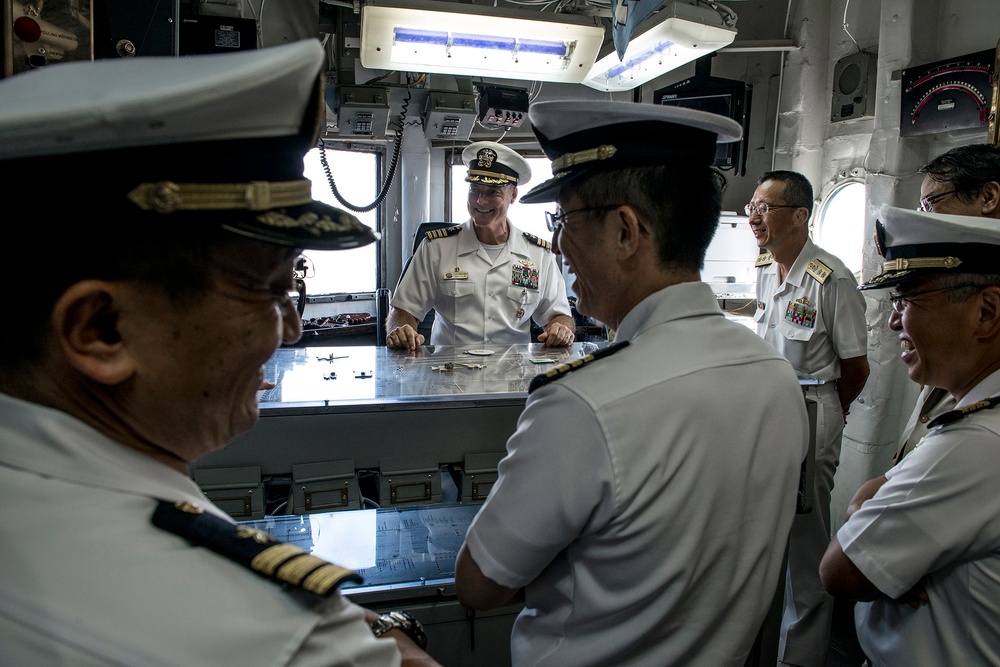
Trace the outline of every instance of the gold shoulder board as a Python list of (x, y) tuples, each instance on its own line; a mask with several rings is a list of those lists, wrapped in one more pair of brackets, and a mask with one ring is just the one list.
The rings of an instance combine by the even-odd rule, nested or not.
[(529, 394), (540, 387), (569, 373), (578, 369), (591, 362), (615, 353), (629, 345), (628, 341), (617, 342), (584, 356), (556, 366), (544, 373), (535, 376), (531, 381), (528, 392)]
[(806, 273), (812, 277), (821, 284), (825, 284), (827, 280), (832, 274), (832, 270), (827, 266), (817, 259), (814, 259), (807, 264)]
[(770, 265), (773, 261), (773, 255), (768, 251), (766, 251), (760, 254), (759, 254), (755, 262), (755, 267), (760, 267)]
[(426, 232), (426, 239), (431, 240), (448, 237), (458, 234), (461, 230), (461, 225), (454, 226), (438, 229)]
[(928, 429), (932, 429), (938, 426), (952, 423), (957, 421), (970, 414), (984, 410), (993, 408), (1000, 403), (1000, 395), (985, 399), (957, 409), (944, 413), (933, 420), (928, 425)]
[(294, 545), (280, 541), (264, 531), (242, 524), (233, 524), (209, 512), (194, 503), (159, 500), (150, 522), (157, 527), (180, 536), (196, 546), (203, 547), (240, 564), (273, 581), (299, 588), (324, 597), (334, 593), (344, 581), (363, 582), (361, 576), (353, 571), (330, 563), (313, 555)]
[(551, 243), (532, 234), (526, 232), (522, 232), (522, 236), (530, 243), (547, 250), (551, 250)]

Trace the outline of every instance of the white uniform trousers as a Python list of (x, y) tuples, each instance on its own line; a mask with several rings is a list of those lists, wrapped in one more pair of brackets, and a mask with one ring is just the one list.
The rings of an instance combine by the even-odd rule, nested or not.
[(779, 664), (794, 665), (801, 667), (825, 667), (833, 613), (834, 599), (826, 591), (819, 576), (819, 566), (831, 539), (830, 505), (835, 473), (838, 465), (845, 419), (834, 381), (806, 389), (806, 397), (817, 400), (816, 435), (816, 457), (814, 469), (814, 505), (811, 512), (795, 516), (790, 536), (785, 589), (785, 601), (779, 645)]

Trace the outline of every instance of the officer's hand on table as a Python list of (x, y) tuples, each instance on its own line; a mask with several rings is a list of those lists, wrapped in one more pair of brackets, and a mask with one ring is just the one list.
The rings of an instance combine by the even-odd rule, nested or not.
[(407, 324), (403, 324), (395, 328), (388, 333), (386, 340), (387, 347), (412, 351), (424, 343), (425, 337), (418, 333), (414, 328)]
[(571, 345), (575, 339), (575, 331), (569, 327), (559, 322), (551, 322), (542, 333), (538, 335), (538, 341), (544, 343), (546, 347), (566, 346)]

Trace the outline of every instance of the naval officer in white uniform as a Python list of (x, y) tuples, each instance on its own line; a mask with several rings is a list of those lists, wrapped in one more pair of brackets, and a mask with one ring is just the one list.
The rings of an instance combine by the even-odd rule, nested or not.
[(861, 485), (849, 505), (847, 520), (830, 543), (821, 565), (822, 580), (832, 594), (859, 601), (854, 610), (858, 639), (872, 667), (966, 665), (1000, 665), (1000, 496), (995, 489), (1000, 472), (1000, 257), (1000, 230), (991, 219), (883, 207), (876, 228), (884, 269), (861, 289), (894, 288), (888, 328), (899, 336), (902, 361), (912, 381), (947, 390), (957, 407), (931, 420), (921, 443), (886, 473)]
[(718, 224), (723, 178), (712, 168), (717, 142), (738, 140), (741, 126), (720, 115), (672, 107), (611, 101), (571, 100), (533, 104), (528, 114), (544, 152), (553, 160), (554, 178), (527, 194), (524, 201), (556, 201), (561, 210), (550, 215), (554, 248), (565, 260), (581, 310), (617, 329), (615, 345), (536, 377), (488, 498), (472, 524), (455, 565), (459, 602), (473, 609), (489, 609), (523, 598), (525, 606), (514, 625), (511, 640), (513, 666), (743, 667), (774, 594), (780, 574), (808, 432), (805, 403), (791, 366), (768, 344), (724, 316), (710, 287), (699, 280), (704, 257)]
[[(45, 202), (45, 216), (8, 214), (3, 222), (20, 243), (0, 264), (0, 282), (19, 285), (31, 273), (31, 289), (12, 289), (0, 338), (0, 586), (0, 662), (6, 665), (310, 666), (359, 665), (388, 667), (437, 665), (420, 647), (427, 640), (416, 621), (402, 612), (379, 616), (350, 602), (337, 587), (357, 575), (233, 520), (206, 498), (188, 474), (189, 462), (224, 445), (256, 424), (262, 367), (281, 343), (298, 340), (302, 326), (290, 294), (294, 263), (302, 248), (333, 250), (364, 246), (378, 237), (353, 216), (312, 200), (301, 158), (316, 143), (325, 57), (317, 40), (306, 40), (254, 51), (180, 58), (143, 58), (57, 64), (0, 81), (0, 168), (10, 189), (31, 202)], [(45, 266), (39, 271), (37, 249), (44, 248)]]
[(779, 646), (779, 663), (801, 667), (825, 667), (834, 603), (819, 581), (818, 566), (830, 537), (830, 503), (845, 422), (851, 404), (863, 388), (869, 374), (867, 355), (867, 330), (864, 298), (857, 290), (857, 280), (840, 259), (811, 242), (807, 229), (813, 202), (812, 186), (802, 174), (789, 171), (766, 172), (759, 180), (751, 203), (745, 207), (761, 253), (757, 261), (757, 309), (755, 313), (758, 334), (773, 346), (798, 370), (825, 382), (807, 391), (818, 400), (813, 511), (796, 516), (790, 539), (784, 609)]
[(549, 242), (515, 228), (506, 213), (517, 198), (517, 186), (530, 180), (530, 167), (514, 150), (494, 142), (475, 142), (463, 150), (463, 160), (468, 166), (468, 208), (470, 219), (459, 225), (429, 232), (425, 240), (419, 244), (392, 297), (386, 325), (386, 345), (392, 348), (412, 350), (425, 342), (416, 325), (433, 307), (435, 314), (430, 343), (435, 345), (530, 344), (532, 319), (545, 330), (537, 338), (547, 346), (568, 346), (575, 340), (575, 329), (561, 272)]

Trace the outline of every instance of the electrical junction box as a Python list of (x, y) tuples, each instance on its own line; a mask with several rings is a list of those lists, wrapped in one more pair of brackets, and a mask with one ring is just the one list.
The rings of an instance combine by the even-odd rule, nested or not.
[(486, 86), (480, 90), (478, 119), (483, 126), (489, 129), (505, 129), (520, 128), (527, 114), (529, 104), (528, 91), (524, 89), (495, 86)]
[(326, 102), (336, 111), (338, 134), (342, 137), (362, 137), (376, 139), (386, 138), (390, 113), (388, 88), (371, 86), (342, 86), (334, 90), (333, 99)]
[(429, 140), (440, 139), (462, 141), (469, 140), (476, 118), (476, 103), (474, 94), (450, 91), (436, 91), (432, 90), (427, 93), (424, 117), (424, 129), (425, 135)]

